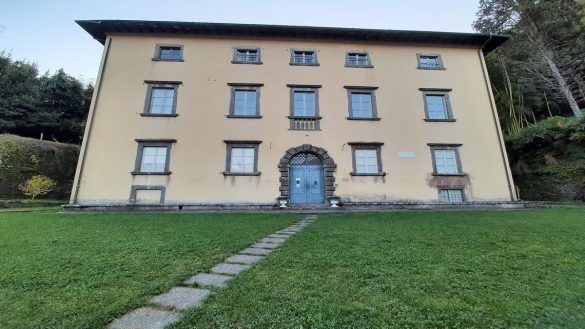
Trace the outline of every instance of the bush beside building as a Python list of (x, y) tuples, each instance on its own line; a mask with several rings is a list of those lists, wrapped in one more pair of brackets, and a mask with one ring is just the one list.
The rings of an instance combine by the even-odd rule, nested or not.
[(79, 150), (79, 146), (77, 145), (45, 141), (8, 134), (0, 134), (0, 197), (9, 198), (23, 196), (17, 187), (34, 175), (44, 175), (57, 182), (54, 189), (43, 198), (61, 199), (68, 198), (73, 182)]

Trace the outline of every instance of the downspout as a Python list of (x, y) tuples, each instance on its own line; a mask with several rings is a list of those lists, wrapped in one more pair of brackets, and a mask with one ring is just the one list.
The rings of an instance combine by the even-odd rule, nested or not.
[(87, 146), (90, 138), (94, 121), (95, 111), (97, 105), (102, 83), (102, 80), (108, 55), (111, 42), (111, 37), (107, 36), (103, 50), (98, 75), (96, 81), (96, 85), (93, 93), (85, 129), (78, 162), (71, 195), (70, 200), (70, 204), (77, 204), (78, 199), (78, 195), (86, 157)]
[(490, 102), (490, 106), (492, 111), (494, 126), (495, 124), (501, 155), (504, 163), (504, 167), (506, 172), (506, 177), (511, 201), (517, 201), (518, 199), (514, 185), (512, 176), (504, 143), (503, 136), (500, 125), (492, 89), (487, 70), (483, 54), (483, 46), (492, 39), (491, 34), (490, 37), (483, 45), (478, 51), (479, 58), (482, 68), (482, 72), (488, 93), (488, 95)]

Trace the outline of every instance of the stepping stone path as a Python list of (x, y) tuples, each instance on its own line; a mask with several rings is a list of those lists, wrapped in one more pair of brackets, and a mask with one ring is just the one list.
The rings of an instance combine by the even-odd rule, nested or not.
[(308, 215), (302, 220), (286, 228), (276, 232), (258, 241), (250, 247), (244, 249), (237, 254), (229, 257), (210, 269), (209, 273), (199, 273), (185, 280), (182, 287), (173, 287), (169, 292), (153, 297), (150, 301), (152, 305), (148, 307), (139, 308), (113, 321), (108, 328), (113, 329), (161, 329), (179, 320), (184, 311), (197, 307), (205, 301), (208, 297), (219, 289), (226, 287), (231, 279), (254, 264), (259, 262), (267, 255), (280, 246), (289, 238), (317, 219), (317, 215)]

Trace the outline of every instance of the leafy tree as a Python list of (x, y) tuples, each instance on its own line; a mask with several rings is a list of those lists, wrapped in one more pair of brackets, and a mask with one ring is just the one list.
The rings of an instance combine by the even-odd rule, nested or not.
[(503, 70), (509, 70), (512, 65), (516, 67), (514, 74), (516, 82), (533, 87), (541, 91), (542, 97), (547, 97), (542, 92), (547, 91), (550, 97), (569, 106), (575, 116), (579, 117), (583, 116), (578, 103), (585, 99), (585, 87), (583, 83), (585, 76), (585, 31), (582, 22), (584, 5), (583, 1), (567, 0), (480, 0), (480, 6), (474, 26), (476, 30), (485, 33), (507, 33), (512, 35), (513, 39), (498, 52), (508, 61), (500, 62)]
[(48, 177), (41, 175), (35, 175), (30, 178), (23, 184), (19, 185), (19, 189), (24, 195), (29, 196), (33, 199), (37, 196), (46, 194), (54, 189), (56, 185), (55, 181)]
[(90, 84), (86, 86), (79, 80), (67, 74), (61, 69), (52, 75), (46, 74), (40, 77), (38, 75), (38, 70), (35, 64), (19, 61), (13, 61), (6, 53), (0, 53), (0, 133), (8, 133), (37, 138), (42, 134), (48, 139), (79, 143), (82, 137), (86, 118), (93, 92), (93, 86)]

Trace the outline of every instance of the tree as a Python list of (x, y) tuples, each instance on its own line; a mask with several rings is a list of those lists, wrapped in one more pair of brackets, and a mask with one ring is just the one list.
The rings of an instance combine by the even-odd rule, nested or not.
[(32, 200), (37, 196), (46, 194), (54, 189), (56, 185), (55, 181), (48, 177), (41, 175), (36, 175), (29, 178), (24, 184), (19, 185), (19, 189), (25, 196), (30, 196)]
[(85, 85), (77, 79), (67, 74), (61, 69), (52, 75), (46, 74), (39, 78), (37, 65), (21, 61), (13, 61), (7, 53), (0, 52), (0, 133), (8, 133), (37, 138), (42, 134), (48, 139), (79, 143), (82, 137), (86, 118), (93, 92), (93, 84)]
[(524, 68), (524, 76), (534, 80), (548, 88), (551, 96), (566, 102), (576, 117), (582, 117), (583, 113), (579, 110), (578, 100), (583, 101), (585, 69), (585, 31), (582, 23), (583, 1), (567, 0), (480, 0), (480, 6), (474, 26), (476, 30), (485, 33), (508, 33), (513, 35), (512, 41), (514, 45), (509, 47), (524, 54), (523, 62)]

